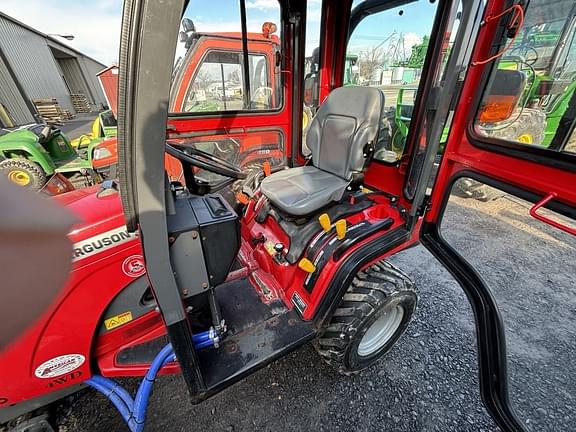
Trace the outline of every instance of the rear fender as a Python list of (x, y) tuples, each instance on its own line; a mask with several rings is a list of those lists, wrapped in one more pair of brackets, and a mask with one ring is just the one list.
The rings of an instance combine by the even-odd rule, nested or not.
[(47, 175), (52, 175), (55, 170), (55, 165), (49, 155), (39, 144), (35, 144), (14, 142), (10, 142), (0, 146), (0, 159), (11, 159), (19, 157), (24, 158), (39, 164)]

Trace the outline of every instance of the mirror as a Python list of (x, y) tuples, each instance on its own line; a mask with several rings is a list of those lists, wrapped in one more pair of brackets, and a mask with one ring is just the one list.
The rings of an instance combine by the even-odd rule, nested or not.
[(191, 32), (195, 32), (195, 26), (192, 20), (188, 18), (183, 18), (182, 21), (182, 27), (186, 33)]

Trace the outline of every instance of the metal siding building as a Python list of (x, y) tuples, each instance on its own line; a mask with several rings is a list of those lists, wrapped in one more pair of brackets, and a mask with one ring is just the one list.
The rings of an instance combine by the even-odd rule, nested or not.
[(34, 121), (34, 118), (27, 104), (5, 64), (0, 57), (0, 103), (9, 114), (16, 124), (26, 124)]
[(30, 102), (35, 99), (56, 98), (61, 107), (75, 113), (69, 94), (85, 94), (92, 110), (97, 111), (106, 105), (106, 100), (96, 76), (97, 72), (107, 67), (106, 66), (42, 33), (0, 12), (0, 102), (8, 111), (13, 121), (18, 124), (31, 122), (35, 113), (33, 106)]
[(97, 73), (101, 71), (106, 68), (106, 66), (103, 68), (101, 63), (97, 62), (89, 57), (83, 57), (79, 59), (80, 66), (85, 72), (85, 76), (89, 83), (91, 89), (97, 93), (97, 100), (96, 102), (100, 105), (107, 105), (106, 97), (103, 92), (102, 87), (97, 77)]

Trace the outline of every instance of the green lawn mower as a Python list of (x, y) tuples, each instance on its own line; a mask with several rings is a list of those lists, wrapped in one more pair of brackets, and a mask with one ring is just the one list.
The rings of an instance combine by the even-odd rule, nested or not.
[(117, 121), (115, 115), (112, 110), (107, 110), (99, 113), (93, 122), (90, 133), (84, 134), (75, 139), (71, 140), (72, 147), (80, 149), (90, 146), (92, 144), (98, 143), (105, 139), (116, 137), (117, 133)]
[(34, 124), (14, 129), (0, 129), (0, 175), (4, 175), (15, 184), (34, 190), (40, 190), (52, 175), (59, 173), (65, 176), (76, 187), (85, 187), (97, 183), (98, 177), (92, 167), (92, 157), (94, 148), (99, 142), (92, 142), (80, 150), (76, 150), (65, 135), (55, 127), (43, 124)]

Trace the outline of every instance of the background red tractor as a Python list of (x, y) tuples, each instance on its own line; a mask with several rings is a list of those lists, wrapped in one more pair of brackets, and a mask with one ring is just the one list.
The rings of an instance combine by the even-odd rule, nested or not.
[[(179, 37), (185, 48), (184, 54), (177, 59), (170, 98), (170, 110), (177, 112), (213, 112), (242, 109), (242, 97), (238, 90), (241, 86), (240, 62), (243, 50), (242, 33), (198, 33), (191, 19), (185, 18)], [(237, 165), (247, 172), (249, 181), (260, 171), (265, 162), (272, 168), (284, 166), (286, 162), (281, 136), (274, 131), (254, 137), (239, 130), (217, 135), (199, 136), (189, 143), (204, 151)], [(262, 33), (247, 33), (247, 43), (251, 64), (251, 82), (255, 83), (251, 90), (251, 109), (273, 109), (279, 107), (279, 86), (276, 70), (279, 66), (280, 40), (276, 34), (276, 24), (264, 23)], [(107, 138), (99, 146), (105, 155), (94, 161), (94, 168), (106, 173), (106, 177), (116, 178), (117, 138)], [(116, 66), (103, 71), (99, 76), (108, 101), (114, 112), (117, 104), (118, 71)], [(181, 164), (168, 154), (165, 158), (167, 171), (171, 180), (182, 180), (183, 173)], [(218, 82), (210, 80), (208, 73), (217, 63), (222, 69)], [(234, 194), (240, 193), (247, 181), (237, 181), (232, 189)], [(214, 176), (201, 170), (197, 174), (198, 178), (205, 176), (207, 182), (213, 181)], [(306, 122), (311, 121), (311, 112), (307, 110)]]

